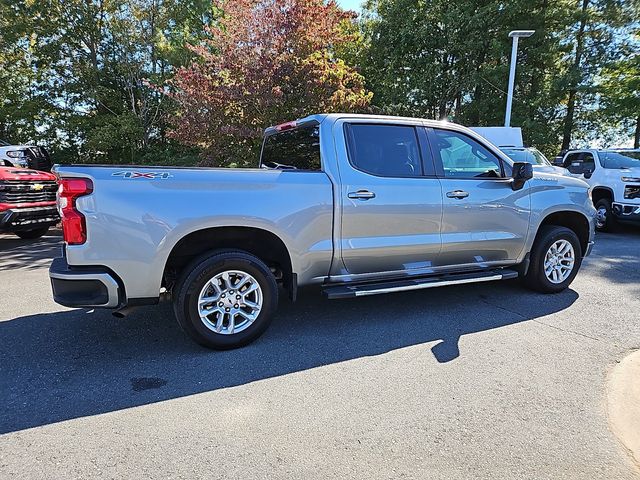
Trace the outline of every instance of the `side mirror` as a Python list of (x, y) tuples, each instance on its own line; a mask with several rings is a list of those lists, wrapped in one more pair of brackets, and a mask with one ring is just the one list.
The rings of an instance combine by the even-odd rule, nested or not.
[(583, 174), (586, 179), (588, 179), (592, 177), (593, 172), (589, 170), (586, 170)]
[(513, 190), (518, 190), (522, 189), (527, 180), (533, 178), (533, 165), (529, 163), (525, 162), (516, 162), (513, 164), (512, 177), (513, 180), (512, 185)]

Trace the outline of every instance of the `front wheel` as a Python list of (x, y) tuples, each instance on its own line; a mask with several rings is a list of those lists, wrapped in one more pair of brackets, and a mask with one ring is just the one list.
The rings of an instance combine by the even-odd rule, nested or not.
[(615, 220), (614, 216), (612, 212), (612, 202), (608, 199), (604, 198), (595, 203), (596, 215), (596, 230), (604, 232), (611, 232), (615, 227)]
[(531, 289), (545, 293), (557, 293), (566, 289), (574, 279), (580, 267), (582, 258), (582, 249), (577, 235), (571, 230), (565, 227), (549, 225), (541, 227), (540, 231), (531, 251), (529, 269), (524, 279), (525, 284)]
[(258, 338), (268, 327), (278, 303), (278, 287), (274, 276), (270, 269), (258, 258), (243, 251), (224, 251), (201, 257), (187, 267), (177, 285), (177, 292), (174, 302), (174, 310), (178, 321), (184, 330), (198, 343), (209, 348), (222, 350), (236, 348), (247, 344)]
[(48, 226), (46, 227), (42, 227), (37, 229), (20, 231), (19, 231), (13, 233), (22, 239), (36, 239), (42, 237), (48, 232), (49, 228)]

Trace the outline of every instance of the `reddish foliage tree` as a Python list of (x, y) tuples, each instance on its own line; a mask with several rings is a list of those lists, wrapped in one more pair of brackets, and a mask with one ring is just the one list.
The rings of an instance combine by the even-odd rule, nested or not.
[(197, 55), (194, 64), (178, 71), (172, 82), (172, 95), (179, 105), (178, 113), (173, 118), (172, 136), (183, 143), (202, 147), (207, 155), (204, 165), (255, 165), (264, 127), (319, 112), (338, 111), (362, 111), (368, 107), (373, 95), (365, 89), (363, 76), (335, 56), (335, 49), (353, 40), (342, 22), (352, 21), (352, 13), (342, 11), (333, 0), (326, 3), (322, 0), (213, 0), (222, 13), (215, 25), (209, 27), (210, 39), (203, 44), (192, 48)]

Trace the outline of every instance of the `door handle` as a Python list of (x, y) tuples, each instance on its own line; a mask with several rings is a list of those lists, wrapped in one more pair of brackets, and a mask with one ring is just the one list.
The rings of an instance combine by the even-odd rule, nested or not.
[(446, 193), (447, 198), (454, 198), (461, 199), (465, 198), (469, 196), (469, 193), (465, 191), (459, 190), (454, 190), (456, 191), (451, 191)]
[(355, 192), (349, 192), (348, 194), (348, 198), (353, 199), (357, 199), (366, 200), (370, 199), (375, 198), (376, 194), (372, 192), (367, 190), (359, 190)]

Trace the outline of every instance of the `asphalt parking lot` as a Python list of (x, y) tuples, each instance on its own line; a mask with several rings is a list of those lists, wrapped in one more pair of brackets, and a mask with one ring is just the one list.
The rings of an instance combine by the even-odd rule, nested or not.
[(348, 300), (325, 301), (316, 290), (305, 290), (295, 305), (284, 299), (271, 329), (256, 343), (236, 351), (212, 352), (195, 345), (178, 329), (168, 305), (139, 309), (124, 319), (113, 318), (108, 312), (63, 308), (52, 302), (47, 274), (48, 261), (58, 253), (60, 238), (52, 235), (34, 243), (0, 235), (0, 478), (287, 478), (372, 478), (637, 479), (640, 472), (608, 427), (605, 405), (607, 373), (614, 364), (640, 345), (640, 228), (598, 235), (596, 248), (569, 291), (550, 296), (531, 293), (512, 281), (446, 288)]

